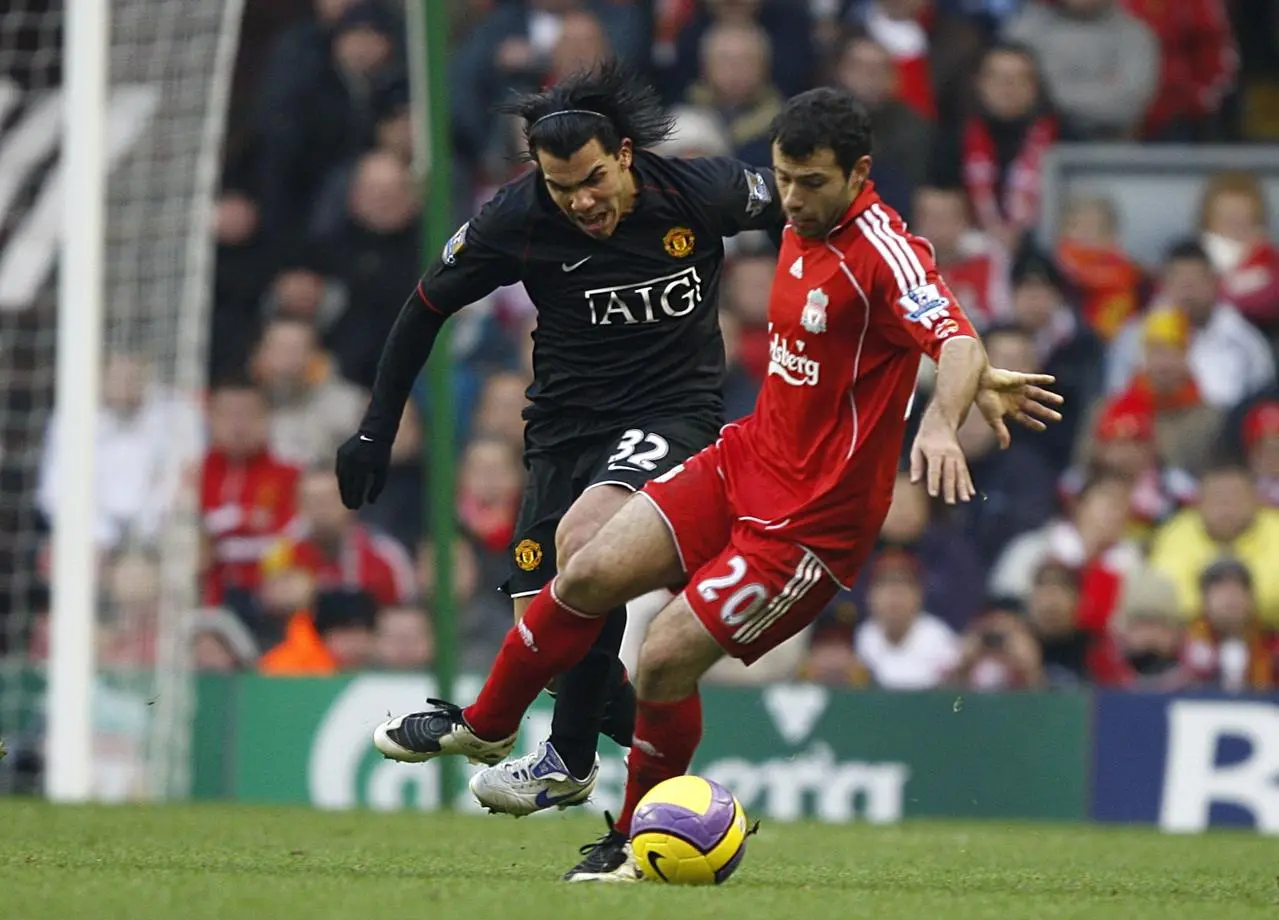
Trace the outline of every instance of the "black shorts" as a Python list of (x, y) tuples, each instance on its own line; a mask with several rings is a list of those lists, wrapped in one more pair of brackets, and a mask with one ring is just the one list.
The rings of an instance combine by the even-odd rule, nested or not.
[(634, 492), (640, 490), (647, 481), (672, 469), (715, 441), (721, 425), (717, 418), (698, 416), (676, 418), (666, 417), (620, 427), (599, 438), (584, 438), (570, 448), (541, 451), (528, 442), (524, 461), (528, 476), (511, 547), (511, 574), (501, 589), (514, 598), (537, 594), (557, 571), (555, 535), (560, 521), (581, 494), (594, 486), (617, 485)]

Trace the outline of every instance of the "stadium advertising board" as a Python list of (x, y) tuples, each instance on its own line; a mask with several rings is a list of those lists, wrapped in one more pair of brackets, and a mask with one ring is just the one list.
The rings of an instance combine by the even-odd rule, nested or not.
[(1194, 833), (1216, 826), (1247, 826), (1269, 834), (1279, 834), (1279, 697), (1175, 696), (1103, 693), (1096, 695), (1095, 740), (1092, 753), (1093, 790), (1091, 816), (1098, 821), (1153, 823), (1170, 832)]
[[(761, 689), (705, 688), (706, 735), (693, 769), (732, 788), (750, 812), (760, 818), (890, 823), (912, 815), (1082, 820), (1086, 813), (1088, 697), (1081, 695), (993, 695), (842, 693), (811, 685), (778, 685)], [(373, 727), (387, 713), (416, 709), (436, 690), (427, 676), (368, 675), (330, 680), (203, 677), (195, 744), (195, 795), (202, 797), (226, 796), (249, 801), (308, 803), (323, 808), (427, 809), (439, 807), (439, 768), (382, 761), (368, 742)], [(622, 751), (605, 739), (599, 784), (590, 808), (617, 810), (625, 781)], [(531, 749), (548, 730), (552, 711), (543, 697), (525, 721), (517, 754)], [(470, 700), (478, 688), (478, 677), (468, 677), (455, 695)], [(477, 808), (464, 793), (458, 807)]]

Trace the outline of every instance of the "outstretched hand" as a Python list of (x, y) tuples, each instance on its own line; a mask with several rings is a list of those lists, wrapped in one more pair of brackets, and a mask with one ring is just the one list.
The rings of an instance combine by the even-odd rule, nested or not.
[(995, 433), (1002, 450), (1011, 444), (1011, 435), (1005, 422), (1005, 417), (1011, 417), (1022, 426), (1033, 431), (1046, 431), (1047, 423), (1061, 421), (1062, 415), (1055, 409), (1064, 403), (1063, 396), (1044, 388), (1056, 382), (1052, 375), (1023, 373), (989, 366), (983, 374), (974, 402), (989, 426)]

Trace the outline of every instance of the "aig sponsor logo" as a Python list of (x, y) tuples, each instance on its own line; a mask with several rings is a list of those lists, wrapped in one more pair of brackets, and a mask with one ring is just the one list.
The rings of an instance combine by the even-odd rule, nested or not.
[(677, 319), (691, 314), (702, 302), (702, 280), (695, 266), (691, 266), (677, 273), (634, 284), (588, 290), (584, 295), (588, 302), (591, 316), (591, 324), (596, 326), (649, 324), (668, 319)]

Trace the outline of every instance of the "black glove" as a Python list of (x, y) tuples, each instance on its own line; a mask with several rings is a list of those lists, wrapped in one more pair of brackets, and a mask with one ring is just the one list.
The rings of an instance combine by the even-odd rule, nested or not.
[(375, 503), (385, 486), (390, 462), (392, 445), (391, 441), (373, 437), (362, 431), (351, 437), (338, 448), (336, 460), (336, 472), (342, 502), (348, 509), (357, 510), (365, 502), (366, 494), (368, 503)]

